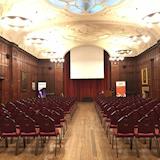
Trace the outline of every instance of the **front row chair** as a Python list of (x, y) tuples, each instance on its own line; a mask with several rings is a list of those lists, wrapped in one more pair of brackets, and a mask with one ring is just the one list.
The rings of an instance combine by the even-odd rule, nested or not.
[(19, 134), (18, 130), (16, 128), (16, 124), (14, 120), (7, 116), (6, 117), (2, 117), (4, 118), (0, 121), (0, 129), (1, 137), (5, 139), (6, 145), (7, 148), (8, 146), (8, 138), (15, 138), (13, 137), (17, 138), (16, 145), (16, 149), (15, 153), (16, 155), (18, 154)]
[(112, 149), (114, 146), (114, 140), (115, 138), (116, 148), (116, 152), (118, 158), (118, 149), (117, 142), (117, 138), (129, 138), (131, 143), (130, 142), (130, 147), (132, 150), (132, 144), (134, 137), (134, 124), (132, 123), (130, 123), (128, 116), (125, 116), (123, 117), (118, 120), (117, 129), (118, 130), (114, 130), (112, 138)]
[(39, 132), (40, 137), (56, 137), (55, 148), (55, 157), (57, 153), (57, 147), (58, 143), (61, 149), (61, 140), (59, 130), (55, 128), (54, 121), (53, 119), (47, 116), (46, 115), (43, 119), (43, 123), (40, 123), (39, 126), (40, 131)]

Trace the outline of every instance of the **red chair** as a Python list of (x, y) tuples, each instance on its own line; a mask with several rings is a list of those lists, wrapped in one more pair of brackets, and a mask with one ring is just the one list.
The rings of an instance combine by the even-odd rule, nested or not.
[(6, 147), (8, 147), (8, 138), (15, 138), (13, 137), (17, 138), (16, 145), (16, 149), (15, 153), (17, 156), (18, 152), (19, 136), (19, 132), (17, 131), (15, 121), (8, 117), (4, 117), (3, 120), (0, 121), (0, 128), (1, 138), (4, 138), (6, 143)]
[[(56, 137), (55, 148), (55, 157), (57, 153), (57, 145), (58, 143), (61, 148), (61, 142), (60, 135), (59, 131), (55, 128), (54, 120), (47, 116), (46, 116), (44, 117), (43, 118), (43, 122), (39, 124), (40, 133), (39, 131), (40, 138), (41, 137)], [(58, 141), (58, 137), (59, 139), (59, 144)]]
[(24, 149), (26, 146), (26, 142), (25, 138), (28, 137), (32, 137), (36, 138), (36, 144), (35, 155), (37, 155), (38, 143), (38, 138), (39, 130), (40, 129), (36, 128), (35, 121), (29, 117), (28, 116), (24, 116), (22, 120), (19, 124), (20, 126), (19, 125), (20, 129), (20, 136), (23, 137)]
[(114, 146), (114, 137), (116, 141), (116, 148), (117, 158), (118, 156), (118, 151), (117, 142), (117, 138), (129, 138), (131, 143), (130, 142), (130, 147), (132, 150), (132, 144), (134, 136), (134, 123), (130, 123), (129, 119), (128, 121), (128, 116), (125, 116), (123, 117), (118, 120), (117, 129), (118, 130), (114, 131), (112, 139), (112, 149)]
[[(152, 143), (152, 139), (155, 138), (155, 124), (153, 120), (153, 117), (146, 115), (145, 116), (141, 118), (138, 122), (137, 131), (135, 134), (136, 139), (143, 138), (149, 138), (149, 149), (151, 149)], [(137, 155), (139, 158), (139, 154), (137, 142), (136, 140), (137, 150)]]

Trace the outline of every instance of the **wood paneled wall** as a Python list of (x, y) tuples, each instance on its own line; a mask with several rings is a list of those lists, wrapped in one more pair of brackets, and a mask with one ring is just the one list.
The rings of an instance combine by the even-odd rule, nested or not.
[(63, 92), (63, 64), (61, 63), (56, 63), (58, 64), (53, 63), (48, 60), (45, 60), (41, 59), (40, 61), (39, 59), (38, 65), (39, 63), (38, 68), (39, 66), (38, 71), (38, 81), (46, 81), (47, 83), (47, 93), (51, 93), (50, 94), (54, 93), (59, 94)]
[[(127, 93), (130, 94), (137, 94), (142, 95), (142, 87), (149, 87), (149, 96), (152, 97), (156, 98), (160, 98), (160, 42), (158, 41), (155, 45), (145, 51), (141, 54), (136, 57), (132, 58), (125, 58), (125, 60), (121, 62), (112, 62), (111, 65), (112, 88), (115, 90), (115, 82), (118, 80), (123, 80), (127, 81)], [(142, 68), (147, 68), (148, 72), (148, 81), (149, 81), (148, 85), (142, 85), (141, 73), (141, 69), (144, 69)]]
[[(158, 40), (157, 44), (156, 44), (147, 50), (145, 51), (140, 55), (135, 58), (136, 60), (136, 76), (138, 84), (136, 88), (137, 88), (137, 91), (140, 95), (143, 86), (149, 86), (149, 96), (151, 97), (155, 97), (160, 98), (160, 43)], [(149, 82), (148, 85), (142, 85), (141, 78), (141, 69), (144, 69), (142, 68), (147, 68), (148, 70), (148, 78)]]
[(10, 81), (11, 75), (11, 71), (9, 69), (11, 65), (11, 60), (9, 58), (11, 55), (10, 50), (11, 52), (11, 48), (9, 43), (3, 39), (0, 39), (0, 73), (1, 77), (2, 77), (0, 81), (1, 95), (1, 100), (2, 102), (7, 101), (11, 98), (12, 95), (9, 94), (12, 94), (12, 90), (11, 89), (12, 85)]
[(52, 63), (48, 60), (39, 60), (38, 65), (39, 63), (38, 68), (38, 81), (46, 81), (47, 83), (47, 92), (50, 93), (54, 93), (55, 91), (54, 87), (55, 88), (54, 82), (55, 80), (55, 70), (54, 63)]
[[(36, 58), (30, 54), (25, 51), (21, 49), (15, 44), (4, 39), (5, 38), (0, 37), (0, 102), (4, 103), (12, 100), (30, 97), (36, 96), (36, 91), (32, 90), (32, 82), (45, 81), (47, 82), (47, 92), (59, 94), (63, 92), (66, 95), (76, 96), (80, 98), (84, 96), (95, 96), (98, 91), (102, 90), (115, 89), (115, 82), (118, 80), (123, 80), (127, 81), (127, 94), (141, 94), (143, 86), (141, 80), (141, 69), (146, 68), (148, 69), (148, 73), (149, 83), (145, 86), (149, 86), (149, 97), (160, 97), (160, 44), (159, 42), (138, 56), (133, 58), (125, 58), (125, 60), (121, 62), (113, 62), (109, 63), (108, 58), (105, 62), (107, 69), (104, 81), (100, 80), (94, 80), (93, 84), (90, 80), (78, 80), (70, 85), (71, 80), (69, 80), (69, 73), (66, 69), (66, 67), (69, 67), (69, 62), (66, 58), (65, 64), (56, 64), (52, 63), (48, 60), (41, 60)], [(27, 90), (23, 92), (21, 85), (21, 75), (24, 71), (27, 75)], [(86, 92), (86, 87), (90, 87)]]
[(135, 59), (133, 58), (125, 58), (125, 60), (124, 61), (120, 61), (116, 62), (117, 61), (111, 62), (111, 84), (112, 88), (114, 91), (115, 93), (115, 87), (116, 81), (126, 81), (127, 94), (130, 95), (136, 94), (137, 81), (136, 80), (136, 70), (135, 65), (136, 67)]
[[(2, 78), (1, 78), (0, 82), (1, 88), (1, 102), (5, 103), (11, 100), (19, 99), (24, 98), (31, 97), (36, 95), (36, 91), (32, 91), (32, 82), (37, 82), (37, 78), (38, 72), (37, 73), (38, 63), (38, 59), (34, 57), (18, 47), (18, 46), (0, 37), (0, 74)], [(27, 76), (27, 85), (26, 83), (27, 88), (26, 91), (22, 90), (21, 83), (21, 72), (25, 72)]]

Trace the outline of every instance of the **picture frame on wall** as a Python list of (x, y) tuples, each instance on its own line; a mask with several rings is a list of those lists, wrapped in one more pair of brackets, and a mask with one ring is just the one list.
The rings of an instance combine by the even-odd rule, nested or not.
[(28, 73), (23, 71), (21, 71), (21, 90), (23, 91), (27, 91), (28, 87)]
[(141, 68), (141, 73), (142, 85), (148, 85), (148, 72), (147, 68), (143, 68), (142, 70)]

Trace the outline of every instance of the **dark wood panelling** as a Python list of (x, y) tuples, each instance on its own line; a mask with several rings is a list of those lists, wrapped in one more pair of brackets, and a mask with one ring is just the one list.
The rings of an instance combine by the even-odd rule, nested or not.
[[(149, 86), (149, 96), (151, 97), (160, 98), (160, 65), (159, 67), (160, 61), (160, 44), (159, 42), (138, 56), (133, 58), (125, 58), (125, 60), (121, 62), (113, 62), (112, 61), (111, 66), (112, 88), (115, 90), (115, 82), (119, 80), (123, 80), (127, 81), (127, 93), (130, 94), (142, 94), (142, 87), (145, 86)], [(142, 68), (147, 68), (148, 70), (148, 81), (149, 81), (148, 85), (142, 85), (141, 74), (141, 69), (144, 69)]]
[(123, 61), (119, 61), (117, 62), (115, 61), (111, 63), (111, 71), (112, 75), (111, 73), (112, 84), (112, 88), (115, 92), (115, 87), (116, 81), (126, 81), (127, 94), (129, 95), (134, 94), (136, 94), (136, 85), (137, 87), (136, 78), (135, 61), (135, 59), (133, 58), (125, 58), (125, 60)]
[(160, 43), (158, 42), (157, 44), (145, 51), (140, 55), (136, 57), (135, 58), (137, 62), (136, 68), (137, 72), (138, 89), (137, 89), (141, 95), (141, 91), (143, 84), (142, 86), (141, 79), (141, 69), (147, 67), (148, 71), (148, 76), (149, 82), (148, 87), (149, 85), (149, 96), (151, 97), (155, 97), (159, 98), (160, 96), (160, 65), (159, 67), (160, 61)]
[[(38, 60), (35, 58), (31, 56), (29, 56), (29, 54), (15, 46), (13, 46), (12, 49), (12, 66), (13, 74), (12, 72), (13, 80), (13, 99), (18, 99), (30, 97), (36, 96), (36, 91), (33, 91), (32, 88), (32, 82), (33, 82), (37, 83), (38, 77), (38, 69), (37, 71), (38, 65)], [(22, 72), (25, 72), (27, 76), (27, 88), (24, 92), (24, 90), (22, 90), (22, 87), (21, 76)]]
[[(33, 81), (36, 82), (37, 82), (37, 73), (38, 63), (38, 59), (37, 59), (28, 53), (21, 49), (16, 45), (6, 40), (1, 37), (0, 40), (0, 74), (3, 78), (4, 76), (4, 80), (1, 80), (2, 85), (2, 89), (1, 102), (5, 103), (11, 100), (36, 96), (36, 92), (32, 90), (31, 85)], [(28, 76), (27, 85), (28, 87), (26, 91), (25, 92), (21, 90), (21, 71), (22, 71), (26, 72)]]
[[(123, 80), (127, 81), (127, 94), (141, 94), (142, 90), (141, 75), (141, 69), (147, 67), (148, 69), (149, 83), (148, 85), (150, 89), (149, 94), (150, 97), (160, 97), (160, 66), (159, 68), (160, 60), (160, 44), (159, 42), (138, 56), (133, 58), (127, 58), (123, 61), (110, 63), (108, 59), (108, 54), (105, 58), (105, 80), (69, 80), (69, 60), (66, 53), (66, 60), (64, 64), (56, 64), (52, 63), (48, 60), (39, 60), (20, 48), (15, 44), (4, 39), (5, 38), (0, 37), (0, 94), (1, 96), (0, 101), (4, 103), (11, 100), (36, 96), (37, 92), (32, 90), (32, 82), (45, 81), (47, 82), (47, 92), (59, 94), (63, 92), (67, 96), (76, 96), (80, 99), (85, 96), (89, 96), (94, 97), (98, 92), (102, 90), (106, 90), (115, 89), (115, 82), (119, 80)], [(26, 91), (22, 91), (21, 86), (21, 73), (23, 72), (27, 73), (27, 83), (28, 87)]]
[(53, 63), (48, 60), (39, 60), (38, 65), (39, 63), (38, 73), (38, 77), (39, 81), (46, 81), (47, 83), (47, 93), (53, 94), (51, 93), (59, 94), (63, 92), (63, 63), (56, 63), (58, 64)]
[(55, 67), (54, 63), (53, 63), (48, 60), (39, 60), (38, 65), (39, 63), (38, 70), (38, 80), (41, 81), (46, 81), (47, 83), (47, 93), (55, 93)]
[(9, 68), (10, 66), (10, 61), (9, 59), (10, 55), (10, 51), (9, 53), (10, 49), (9, 44), (7, 41), (6, 43), (4, 39), (0, 39), (0, 72), (2, 73), (0, 73), (4, 78), (5, 79), (1, 81), (2, 85), (1, 98), (2, 102), (7, 101), (9, 100), (10, 96), (10, 80), (9, 82), (10, 76)]
[(55, 93), (58, 94), (63, 93), (63, 63), (59, 63), (55, 64)]

